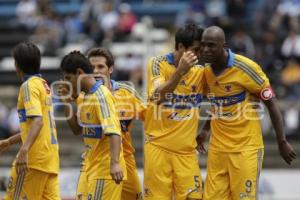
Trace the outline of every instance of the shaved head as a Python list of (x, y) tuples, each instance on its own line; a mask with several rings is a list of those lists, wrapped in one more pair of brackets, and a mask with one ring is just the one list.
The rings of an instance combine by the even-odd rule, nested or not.
[(216, 41), (220, 42), (225, 43), (226, 39), (225, 38), (225, 34), (222, 28), (221, 28), (217, 26), (211, 26), (207, 28), (206, 28), (203, 33), (203, 36), (208, 36)]
[(226, 48), (225, 35), (224, 30), (217, 26), (212, 26), (207, 28), (206, 28), (203, 33), (201, 41), (201, 54), (203, 58), (206, 63), (211, 63), (211, 64), (220, 62), (220, 59), (223, 60), (225, 49)]

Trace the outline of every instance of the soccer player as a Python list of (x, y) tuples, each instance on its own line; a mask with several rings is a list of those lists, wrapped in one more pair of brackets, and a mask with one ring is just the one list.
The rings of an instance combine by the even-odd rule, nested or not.
[[(138, 175), (134, 155), (134, 148), (132, 144), (131, 136), (132, 122), (133, 119), (139, 119), (145, 109), (142, 100), (137, 93), (133, 88), (125, 84), (119, 83), (115, 81), (110, 79), (111, 74), (114, 68), (114, 59), (110, 51), (106, 49), (102, 48), (92, 48), (88, 54), (88, 58), (94, 68), (94, 73), (97, 79), (103, 80), (104, 85), (106, 85), (112, 93), (116, 101), (115, 106), (119, 116), (121, 126), (122, 138), (124, 157), (126, 163), (127, 175), (128, 179), (124, 181), (122, 191), (122, 200), (138, 200), (142, 199), (142, 191), (141, 186)], [(87, 180), (85, 167), (86, 165), (84, 160), (83, 160), (78, 183), (77, 190), (77, 199), (86, 199), (87, 189)], [(83, 101), (82, 100), (83, 95), (82, 94), (77, 98), (77, 102)], [(73, 128), (75, 134), (76, 133), (80, 132), (75, 128)], [(69, 112), (65, 113), (68, 117)], [(76, 123), (77, 123), (77, 120), (72, 120)], [(65, 96), (68, 92), (64, 92)]]
[[(58, 176), (59, 168), (59, 161), (57, 135), (54, 121), (51, 116), (53, 112), (50, 89), (46, 81), (40, 76), (40, 67), (41, 57), (39, 49), (33, 44), (28, 42), (24, 42), (19, 44), (14, 48), (12, 53), (14, 58), (17, 75), (23, 82), (20, 88), (17, 107), (21, 126), (21, 135), (22, 145), (13, 164), (11, 171), (11, 175), (5, 198), (6, 200), (13, 199), (52, 199), (50, 200), (60, 199), (59, 192)], [(17, 135), (8, 140), (14, 143), (19, 140), (19, 136)], [(36, 186), (33, 190), (32, 185)]]
[(202, 98), (203, 66), (197, 65), (202, 31), (193, 24), (189, 24), (177, 31), (175, 37), (175, 51), (164, 55), (155, 57), (151, 59), (147, 67), (147, 93), (150, 98), (145, 116), (145, 126), (146, 140), (144, 148), (145, 155), (144, 172), (144, 191), (145, 199), (150, 200), (170, 200), (174, 195), (177, 200), (196, 199), (202, 199), (202, 180), (196, 152), (196, 136), (198, 125), (198, 108)]
[[(268, 110), (276, 133), (279, 150), (282, 157), (289, 165), (296, 155), (292, 147), (287, 141), (284, 134), (282, 118), (272, 89), (269, 80), (257, 63), (243, 56), (234, 53), (229, 49), (225, 47), (225, 35), (222, 29), (215, 26), (206, 28), (202, 36), (201, 45), (201, 55), (208, 66), (205, 67), (205, 79), (207, 83), (207, 96), (212, 104), (211, 135), (208, 154), (207, 176), (205, 184), (204, 200), (232, 200), (249, 199), (253, 200), (257, 199), (259, 178), (263, 157), (263, 142), (259, 114), (257, 110), (259, 98), (264, 103)], [(204, 130), (198, 145), (202, 146), (209, 126), (206, 126), (206, 130)]]
[(84, 138), (84, 142), (88, 149), (85, 153), (85, 165), (88, 186), (87, 191), (87, 199), (107, 199), (116, 200), (121, 199), (122, 185), (122, 180), (127, 178), (126, 169), (121, 142), (121, 132), (119, 120), (114, 105), (114, 100), (110, 91), (92, 76), (89, 74), (93, 73), (93, 68), (89, 61), (84, 55), (77, 51), (74, 51), (65, 56), (61, 63), (61, 68), (63, 72), (64, 80), (68, 81), (72, 85), (73, 97), (78, 96), (76, 91), (84, 92), (84, 95), (78, 103), (78, 116), (79, 124), (72, 124), (77, 127), (78, 133), (83, 133)]
[(135, 150), (132, 144), (131, 134), (132, 126), (132, 121), (135, 119), (140, 119), (145, 109), (142, 99), (134, 89), (128, 85), (123, 83), (119, 83), (115, 81), (110, 78), (114, 68), (114, 60), (113, 56), (109, 50), (102, 48), (94, 48), (89, 51), (88, 56), (89, 60), (94, 68), (94, 74), (96, 74), (96, 78), (99, 78), (103, 80), (115, 98), (116, 102), (115, 106), (119, 116), (121, 126), (124, 157), (126, 163), (127, 175), (128, 179), (123, 182), (122, 196), (122, 200), (142, 200), (142, 191), (141, 186), (138, 175), (137, 170), (134, 154)]

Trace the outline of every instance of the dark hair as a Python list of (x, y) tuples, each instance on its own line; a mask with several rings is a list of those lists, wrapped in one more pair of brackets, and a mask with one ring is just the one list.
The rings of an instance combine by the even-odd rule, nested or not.
[(62, 71), (69, 73), (76, 74), (78, 68), (82, 69), (84, 72), (88, 74), (93, 73), (93, 67), (87, 58), (79, 51), (73, 51), (63, 57), (60, 67)]
[(108, 50), (104, 48), (91, 48), (93, 49), (89, 50), (88, 55), (87, 55), (90, 60), (91, 57), (95, 57), (99, 56), (107, 58), (106, 59), (106, 64), (109, 68), (110, 67), (114, 65), (114, 58), (111, 52)]
[(40, 72), (41, 56), (41, 55), (40, 51), (36, 45), (30, 42), (21, 42), (14, 47), (12, 51), (12, 55), (19, 69), (26, 74), (36, 74)]
[(204, 30), (202, 28), (198, 27), (194, 24), (192, 23), (188, 23), (190, 24), (187, 24), (183, 27), (178, 30), (175, 35), (175, 47), (176, 51), (178, 48), (178, 44), (181, 43), (183, 44), (185, 48), (186, 48), (190, 47), (193, 43), (195, 41), (201, 41), (202, 34)]

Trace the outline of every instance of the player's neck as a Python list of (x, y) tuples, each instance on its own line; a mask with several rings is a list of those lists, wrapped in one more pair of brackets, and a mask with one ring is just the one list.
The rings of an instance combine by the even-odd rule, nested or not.
[(86, 77), (82, 79), (81, 84), (81, 91), (86, 92), (84, 93), (88, 93), (92, 87), (93, 87), (96, 82), (96, 80), (92, 77)]
[(228, 54), (226, 50), (224, 50), (223, 56), (216, 62), (211, 65), (215, 72), (219, 73), (220, 72), (221, 72), (227, 68), (227, 66)]
[(180, 56), (178, 52), (176, 51), (173, 52), (174, 57), (174, 61), (175, 67), (177, 67), (179, 63), (180, 59)]

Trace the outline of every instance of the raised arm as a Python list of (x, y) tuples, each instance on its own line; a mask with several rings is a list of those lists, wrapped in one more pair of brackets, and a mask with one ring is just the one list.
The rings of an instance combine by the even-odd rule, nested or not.
[(159, 104), (166, 100), (166, 97), (168, 93), (173, 93), (178, 84), (181, 79), (190, 69), (197, 61), (197, 56), (196, 56), (190, 51), (184, 53), (179, 62), (178, 66), (176, 70), (173, 74), (170, 79), (161, 84), (162, 83), (154, 81), (154, 88), (155, 88), (151, 98), (151, 100)]

